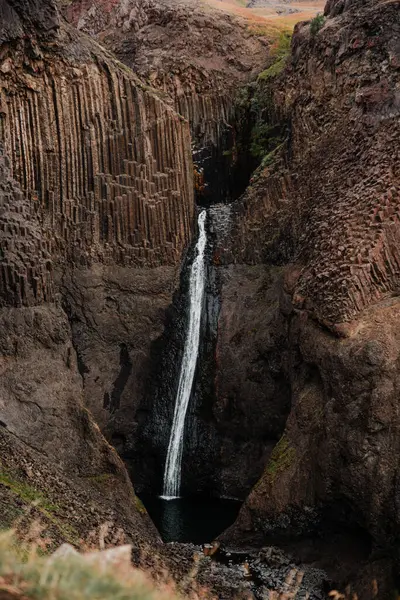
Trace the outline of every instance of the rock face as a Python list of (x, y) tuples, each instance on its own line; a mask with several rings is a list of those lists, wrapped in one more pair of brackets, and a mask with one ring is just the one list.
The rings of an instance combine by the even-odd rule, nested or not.
[[(272, 238), (264, 249), (264, 257), (274, 260), (295, 258), (299, 266), (299, 276), (295, 286), (295, 303), (298, 308), (304, 307), (329, 328), (349, 322), (364, 308), (397, 289), (398, 283), (397, 244), (398, 220), (398, 155), (396, 147), (399, 101), (397, 89), (399, 50), (396, 40), (397, 21), (392, 22), (393, 36), (385, 31), (385, 24), (392, 16), (393, 7), (388, 5), (380, 15), (375, 1), (343, 11), (342, 3), (327, 5), (328, 17), (323, 29), (312, 36), (307, 25), (298, 25), (294, 33), (291, 65), (276, 86), (273, 95), (276, 118), (286, 118), (290, 132), (288, 147), (290, 154), (285, 155), (281, 163), (264, 171), (263, 179), (243, 202), (244, 212), (240, 225), (243, 232), (239, 252), (246, 261), (259, 260), (257, 255), (265, 239)], [(259, 243), (247, 235), (251, 227)]]
[[(188, 496), (201, 493), (244, 499), (261, 474), (271, 451), (283, 432), (290, 407), (290, 386), (282, 367), (288, 327), (285, 316), (276, 309), (284, 301), (281, 282), (282, 274), (279, 268), (267, 268), (263, 265), (239, 265), (219, 266), (213, 263), (212, 240), (222, 221), (222, 213), (230, 212), (228, 205), (212, 206), (208, 219), (207, 280), (196, 378), (186, 417), (182, 471), (182, 493)], [(191, 260), (190, 255), (182, 268), (180, 293), (176, 295), (168, 317), (168, 324), (161, 338), (153, 344), (152, 379), (137, 413), (138, 426), (130, 436), (131, 442), (125, 446), (127, 463), (132, 470), (136, 489), (139, 493), (159, 495), (162, 491), (163, 471), (169, 440), (187, 326), (188, 282)]]
[(247, 183), (249, 168), (245, 158), (228, 152), (234, 141), (234, 100), (241, 85), (257, 75), (263, 68), (268, 55), (269, 40), (261, 27), (251, 26), (246, 22), (193, 0), (176, 1), (172, 0), (134, 0), (113, 2), (106, 0), (99, 2), (74, 0), (66, 4), (64, 15), (80, 29), (94, 36), (152, 86), (158, 89), (164, 98), (173, 104), (177, 112), (185, 117), (190, 123), (197, 167), (196, 187), (198, 202), (204, 204), (238, 197)]
[(217, 438), (220, 442), (218, 473), (218, 484), (221, 495), (243, 498), (260, 476), (272, 449), (281, 436), (290, 408), (290, 385), (282, 370), (283, 351), (286, 346), (287, 323), (284, 316), (276, 308), (281, 296), (279, 269), (267, 269), (262, 265), (232, 265), (219, 268), (221, 309), (218, 318), (218, 333), (216, 343), (215, 399), (212, 410), (216, 424)]
[(65, 9), (65, 14), (78, 28), (96, 36), (126, 64), (155, 87), (173, 99), (178, 112), (188, 119), (196, 137), (204, 143), (211, 141), (219, 144), (222, 128), (231, 118), (232, 94), (240, 83), (257, 74), (265, 63), (268, 41), (237, 18), (199, 5), (196, 0), (189, 0), (174, 2), (170, 0), (157, 0), (118, 2), (107, 0), (96, 2), (73, 0)]
[[(137, 400), (151, 339), (162, 330), (165, 309), (171, 301), (182, 254), (191, 238), (194, 206), (189, 124), (161, 101), (156, 94), (93, 42), (62, 23), (54, 3), (50, 0), (39, 7), (33, 0), (1, 3), (0, 50), (0, 269), (1, 427), (63, 474), (71, 478), (116, 479), (107, 501), (109, 510), (127, 496), (129, 536), (154, 536), (151, 525), (135, 506), (135, 497), (125, 471), (114, 450), (108, 446), (84, 405), (104, 424), (111, 412), (116, 419), (125, 407), (122, 393), (129, 388), (131, 403)], [(130, 316), (126, 324), (114, 314), (118, 303)]]
[[(177, 287), (181, 259), (191, 238), (194, 208), (189, 124), (162, 100), (167, 100), (189, 119), (198, 147), (209, 144), (218, 149), (232, 111), (233, 88), (262, 67), (267, 51), (266, 40), (232, 17), (202, 11), (195, 3), (172, 4), (155, 2), (91, 6), (74, 1), (65, 12), (79, 27), (98, 37), (160, 90), (156, 94), (96, 44), (65, 24), (51, 2), (42, 12), (16, 3), (4, 6), (1, 73), (1, 160), (21, 189), (5, 196), (1, 221), (3, 228), (2, 246), (1, 303), (5, 307), (57, 306), (59, 317), (68, 329), (66, 337), (77, 356), (77, 390), (104, 433), (130, 465), (141, 444), (137, 434), (138, 420), (143, 419), (143, 398), (148, 394), (154, 374), (154, 343), (164, 331), (167, 310)], [(219, 492), (243, 496), (257, 477), (265, 461), (264, 447), (272, 444), (261, 435), (256, 449), (248, 454), (247, 466), (252, 465), (255, 452), (259, 458), (245, 487), (232, 472), (212, 483)], [(224, 438), (221, 462), (229, 472), (233, 439), (223, 421), (227, 412), (219, 406), (212, 417), (212, 439)], [(210, 434), (207, 423), (195, 439), (193, 455)], [(203, 43), (206, 29), (211, 44), (208, 50)], [(235, 450), (247, 444), (243, 435)], [(38, 421), (41, 437), (47, 435)], [(229, 393), (223, 389), (222, 404)]]
[(243, 534), (302, 533), (312, 530), (324, 515), (368, 531), (375, 542), (386, 545), (398, 539), (400, 520), (398, 507), (399, 447), (398, 391), (399, 279), (399, 165), (397, 143), (399, 132), (399, 18), (397, 4), (373, 1), (357, 3), (329, 2), (325, 22), (319, 31), (312, 33), (309, 24), (299, 24), (294, 33), (290, 63), (271, 89), (271, 122), (288, 122), (288, 138), (279, 158), (264, 163), (242, 201), (236, 206), (236, 233), (225, 255), (226, 262), (280, 264), (283, 273), (282, 302), (276, 301), (276, 312), (286, 318), (287, 336), (281, 359), (282, 370), (290, 384), (292, 407), (284, 435), (274, 449), (263, 474), (244, 505), (236, 524), (225, 539), (242, 538)]
[[(36, 2), (11, 0), (1, 4), (0, 52), (0, 365), (1, 371), (0, 440), (4, 447), (2, 493), (24, 500), (31, 473), (49, 473), (51, 500), (56, 494), (58, 480), (84, 503), (97, 485), (98, 518), (89, 517), (82, 534), (108, 516), (133, 539), (154, 535), (140, 509), (121, 462), (101, 436), (92, 415), (124, 457), (136, 456), (138, 409), (153, 377), (152, 363), (177, 284), (179, 267), (193, 234), (194, 203), (189, 120), (198, 145), (219, 144), (221, 122), (230, 121), (230, 93), (262, 60), (265, 44), (245, 30), (226, 17), (215, 20), (187, 3), (139, 2), (67, 2), (66, 14), (83, 29), (97, 36), (159, 89), (156, 93), (96, 44), (64, 23), (50, 0), (39, 11)], [(303, 535), (333, 520), (366, 530), (376, 544), (399, 540), (398, 484), (399, 422), (398, 412), (399, 318), (399, 162), (398, 158), (400, 27), (396, 2), (331, 0), (326, 7), (326, 23), (297, 25), (287, 70), (266, 87), (270, 125), (286, 130), (286, 142), (262, 163), (245, 195), (233, 207), (228, 238), (216, 240), (210, 272), (222, 306), (209, 302), (207, 315), (215, 330), (215, 340), (205, 340), (215, 360), (215, 370), (203, 369), (214, 400), (196, 408), (206, 425), (193, 436), (194, 441), (210, 439), (209, 454), (197, 458), (216, 465), (220, 479), (211, 483), (220, 494), (244, 495), (263, 470), (236, 523), (224, 536), (229, 541), (275, 534)], [(212, 42), (206, 67), (203, 62), (203, 29), (209, 28)], [(79, 521), (85, 514), (73, 503), (62, 513)]]
[[(87, 401), (101, 426), (127, 461), (139, 490), (150, 488), (158, 493), (168, 441), (181, 348), (184, 337), (182, 318), (186, 306), (184, 293), (171, 310), (179, 320), (159, 340), (163, 330), (163, 309), (167, 306), (176, 283), (173, 270), (150, 274), (142, 265), (132, 278), (132, 271), (110, 269), (98, 265), (89, 271), (74, 271), (73, 278), (64, 275), (66, 311), (71, 315), (72, 327), (84, 377)], [(223, 156), (222, 150), (233, 145), (233, 102), (238, 86), (252, 77), (263, 67), (268, 53), (268, 40), (257, 30), (253, 30), (245, 23), (218, 11), (206, 10), (195, 1), (176, 2), (151, 0), (147, 2), (83, 2), (75, 0), (64, 5), (65, 16), (80, 29), (94, 36), (150, 84), (189, 121), (195, 149), (195, 159), (205, 167), (209, 187), (204, 194), (208, 199), (216, 194), (222, 199), (239, 193), (241, 183), (227, 176), (233, 157)], [(214, 371), (208, 363), (202, 370), (204, 378), (212, 381), (200, 385), (188, 418), (187, 467), (184, 478), (190, 491), (211, 486), (219, 493), (243, 497), (257, 478), (266, 460), (264, 449), (274, 443), (264, 439), (264, 433), (257, 433), (256, 448), (248, 448), (246, 465), (252, 465), (249, 481), (244, 485), (232, 470), (232, 452), (248, 446), (245, 434), (235, 443), (236, 434), (223, 421), (227, 412), (218, 405), (215, 416), (208, 396), (212, 393)], [(209, 452), (211, 472), (204, 474), (204, 452)], [(280, 436), (271, 425), (265, 425), (274, 442)], [(213, 341), (207, 340), (207, 349), (213, 357)], [(159, 369), (162, 354), (161, 345), (168, 357)], [(277, 418), (280, 423), (287, 410), (286, 404)], [(128, 286), (132, 295), (127, 303), (125, 292)], [(78, 281), (81, 293), (77, 294), (73, 284)], [(220, 475), (222, 465), (231, 473)], [(222, 403), (227, 401), (227, 391), (223, 390)], [(124, 279), (123, 290), (118, 285), (119, 277)], [(152, 347), (152, 361), (149, 350), (151, 339), (155, 342)], [(202, 184), (200, 175), (197, 181), (197, 192)], [(114, 369), (108, 367), (111, 355)], [(126, 339), (130, 340), (128, 356)], [(214, 302), (211, 292), (209, 305)], [(124, 389), (118, 389), (126, 381)], [(222, 459), (216, 460), (216, 452)]]

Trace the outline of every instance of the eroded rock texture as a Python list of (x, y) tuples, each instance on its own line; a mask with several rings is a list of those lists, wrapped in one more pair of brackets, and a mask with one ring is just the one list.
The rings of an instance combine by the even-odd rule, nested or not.
[[(139, 514), (131, 485), (116, 452), (108, 446), (84, 405), (88, 404), (103, 426), (120, 405), (120, 398), (126, 386), (130, 388), (130, 403), (137, 401), (139, 384), (151, 339), (163, 326), (163, 312), (171, 300), (183, 251), (191, 238), (194, 205), (189, 124), (98, 45), (63, 23), (52, 0), (40, 4), (26, 0), (1, 3), (0, 48), (0, 214), (1, 426), (49, 463), (49, 469), (59, 468), (66, 478), (87, 478), (88, 486), (115, 480), (104, 498), (105, 511), (115, 515), (119, 526), (126, 526), (131, 537), (155, 536), (146, 518)], [(122, 313), (131, 311), (132, 326), (125, 324), (115, 307)], [(126, 505), (121, 511), (115, 509), (119, 501)], [(91, 368), (101, 372), (97, 380)]]
[[(227, 177), (232, 156), (223, 156), (223, 148), (230, 149), (234, 143), (232, 124), (234, 99), (240, 85), (256, 75), (263, 67), (268, 54), (268, 40), (257, 30), (238, 20), (217, 11), (209, 10), (196, 1), (175, 2), (152, 0), (145, 2), (83, 2), (76, 0), (65, 4), (64, 14), (80, 29), (99, 39), (121, 59), (161, 92), (190, 123), (195, 154), (194, 159), (204, 165), (209, 186), (204, 195), (221, 201), (240, 192), (233, 177)], [(106, 273), (106, 287), (99, 288), (86, 279), (91, 291), (85, 294), (86, 318), (82, 315), (73, 327), (78, 339), (86, 338), (84, 320), (98, 331), (95, 344), (101, 339), (102, 357), (86, 339), (82, 346), (82, 358), (91, 371), (85, 377), (88, 398), (93, 397), (89, 391), (101, 387), (104, 395), (104, 409), (95, 413), (102, 424), (107, 421), (108, 405), (114, 411), (108, 430), (123, 455), (140, 463), (136, 470), (139, 488), (159, 490), (170, 429), (164, 425), (171, 422), (176, 380), (179, 373), (174, 363), (179, 364), (179, 351), (171, 358), (175, 348), (183, 345), (183, 332), (177, 336), (177, 343), (170, 343), (175, 331), (163, 337), (163, 350), (154, 350), (152, 372), (142, 344), (140, 351), (130, 353), (131, 367), (127, 363), (124, 372), (143, 373), (133, 388), (129, 382), (121, 396), (116, 389), (123, 372), (116, 360), (123, 351), (116, 343), (109, 344), (115, 332), (126, 326), (138, 340), (161, 337), (162, 327), (158, 314), (147, 322), (147, 335), (144, 328), (137, 329), (136, 311), (128, 311), (121, 301), (121, 293)], [(209, 360), (207, 366), (198, 368), (205, 385), (200, 383), (188, 416), (185, 473), (184, 479), (191, 491), (211, 488), (219, 493), (243, 497), (259, 474), (266, 459), (261, 449), (272, 444), (262, 428), (255, 434), (257, 442), (247, 442), (245, 432), (236, 440), (237, 427), (223, 420), (229, 411), (217, 407), (214, 416), (210, 398), (202, 398), (211, 394), (213, 370)], [(139, 388), (142, 399), (148, 390), (147, 398), (140, 405), (141, 420), (145, 421), (143, 438), (137, 443), (137, 430), (133, 415), (136, 408), (129, 399)], [(245, 465), (252, 465), (251, 473), (242, 481), (233, 459), (244, 445), (247, 449)], [(114, 361), (113, 377), (104, 378), (100, 365), (108, 362), (111, 353)], [(138, 306), (148, 314), (155, 295), (151, 293), (146, 308), (140, 298), (131, 306)], [(168, 297), (169, 275), (159, 287), (162, 291), (157, 301)], [(240, 401), (232, 400), (243, 408), (247, 391), (231, 381), (230, 386), (240, 387)], [(100, 331), (94, 321), (114, 323), (110, 331)], [(152, 289), (150, 278), (142, 278), (140, 285), (141, 290)], [(213, 356), (213, 344), (205, 342), (204, 353)], [(159, 363), (163, 351), (168, 355), (160, 375)], [(184, 315), (186, 306), (183, 301), (175, 311)], [(221, 403), (226, 402), (230, 391), (223, 389)], [(272, 440), (277, 438), (274, 426), (266, 425), (264, 429), (273, 431)], [(68, 301), (76, 305), (76, 294), (68, 294)], [(205, 456), (210, 456), (209, 469), (205, 469)], [(151, 389), (157, 371), (158, 385)], [(285, 408), (275, 417), (280, 421)], [(96, 304), (91, 302), (96, 289)], [(245, 375), (243, 383), (245, 388), (248, 381)], [(94, 398), (101, 397), (98, 389)], [(201, 176), (197, 182), (199, 191)], [(220, 473), (226, 468), (226, 476)]]
[(364, 308), (398, 289), (399, 258), (397, 253), (399, 156), (397, 147), (399, 100), (398, 89), (400, 52), (397, 39), (399, 27), (395, 5), (367, 2), (344, 11), (341, 3), (333, 4), (324, 28), (314, 36), (310, 34), (309, 25), (297, 25), (293, 41), (291, 64), (273, 91), (271, 100), (276, 119), (286, 119), (288, 124), (288, 146), (281, 162), (264, 171), (263, 177), (243, 202), (238, 260), (257, 261), (263, 258), (281, 261), (296, 260), (299, 266), (295, 297), (296, 306), (305, 308), (328, 326), (351, 321)]
[[(123, 465), (114, 449), (108, 445), (84, 404), (82, 380), (79, 374), (70, 326), (66, 315), (59, 304), (51, 301), (51, 295), (54, 289), (47, 257), (35, 265), (34, 260), (15, 247), (12, 256), (9, 251), (4, 252), (8, 238), (2, 236), (2, 251), (8, 261), (13, 255), (18, 258), (13, 263), (15, 267), (24, 268), (32, 259), (32, 265), (47, 284), (46, 294), (39, 306), (33, 287), (27, 287), (36, 306), (17, 306), (21, 296), (9, 294), (9, 289), (2, 288), (0, 351), (0, 405), (1, 421), (0, 502), (2, 506), (2, 526), (11, 526), (17, 518), (23, 527), (23, 513), (30, 514), (29, 504), (35, 499), (38, 503), (33, 516), (41, 521), (52, 543), (68, 540), (76, 544), (85, 539), (102, 524), (108, 523), (107, 539), (110, 543), (117, 537), (131, 539), (140, 544), (157, 537), (146, 515), (140, 515), (137, 508), (137, 500)], [(10, 178), (3, 159), (0, 176), (2, 218), (7, 220), (7, 232), (18, 226), (25, 232), (25, 243), (32, 248), (46, 248), (43, 232), (16, 182)], [(11, 270), (6, 266), (3, 272), (9, 274)]]
[(397, 484), (399, 475), (398, 354), (399, 212), (399, 44), (400, 23), (397, 3), (373, 1), (358, 3), (331, 2), (327, 7), (327, 19), (321, 30), (312, 36), (308, 23), (298, 25), (294, 34), (290, 64), (270, 92), (270, 119), (288, 123), (286, 147), (264, 163), (242, 201), (238, 203), (233, 243), (220, 258), (235, 262), (280, 264), (284, 278), (281, 289), (285, 302), (276, 297), (276, 314), (284, 315), (288, 326), (280, 367), (290, 383), (292, 406), (285, 433), (274, 450), (262, 476), (251, 493), (234, 528), (227, 534), (227, 538), (258, 533), (306, 533), (321, 527), (320, 518), (336, 519), (345, 527), (362, 526), (383, 546), (398, 539), (400, 522)]
[(277, 309), (283, 302), (281, 287), (281, 274), (279, 269), (269, 269), (262, 265), (232, 265), (217, 268), (221, 291), (220, 296), (221, 307), (218, 317), (218, 330), (215, 353), (215, 399), (212, 409), (219, 449), (218, 455), (214, 459), (216, 466), (216, 487), (221, 495), (244, 498), (262, 473), (272, 449), (281, 436), (290, 409), (291, 395), (290, 386), (283, 371), (284, 351), (286, 347), (287, 324), (284, 314)]
[[(153, 265), (173, 264), (180, 259), (180, 253), (190, 238), (191, 218), (193, 211), (188, 132), (186, 124), (133, 77), (100, 54), (99, 64), (88, 62), (90, 47), (84, 48), (86, 54), (76, 63), (56, 62), (37, 48), (38, 55), (25, 65), (25, 54), (8, 55), (4, 48), (2, 91), (3, 144), (10, 159), (11, 174), (19, 183), (46, 226), (51, 227), (55, 239), (48, 240), (50, 255), (63, 252), (80, 266), (95, 261)], [(26, 304), (27, 300), (22, 293), (21, 302)], [(41, 289), (36, 293), (40, 301)]]
[(267, 52), (267, 41), (256, 31), (249, 29), (245, 23), (221, 12), (202, 6), (195, 0), (172, 2), (168, 0), (156, 0), (120, 2), (85, 2), (74, 0), (65, 8), (65, 14), (81, 29), (95, 35), (123, 61), (154, 86), (172, 98), (178, 112), (189, 120), (195, 137), (204, 144), (210, 141), (218, 144), (221, 133), (231, 118), (233, 95), (239, 83), (258, 73), (264, 63)]
[(229, 201), (239, 196), (245, 188), (251, 168), (248, 157), (237, 151), (228, 151), (235, 142), (234, 115), (234, 102), (240, 87), (259, 73), (267, 59), (270, 40), (260, 24), (253, 25), (214, 9), (196, 0), (148, 0), (144, 2), (135, 0), (112, 2), (105, 0), (98, 2), (75, 0), (66, 3), (64, 14), (80, 29), (93, 35), (152, 86), (159, 90), (164, 100), (169, 101), (190, 123), (196, 168), (196, 190), (198, 202), (205, 205), (217, 201)]

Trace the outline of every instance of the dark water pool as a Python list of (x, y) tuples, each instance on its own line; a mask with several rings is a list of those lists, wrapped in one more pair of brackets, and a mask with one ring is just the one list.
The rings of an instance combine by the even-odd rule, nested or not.
[(168, 500), (152, 496), (141, 496), (140, 498), (157, 528), (164, 542), (191, 542), (197, 544), (210, 542), (234, 522), (240, 509), (241, 503), (234, 500), (198, 496)]

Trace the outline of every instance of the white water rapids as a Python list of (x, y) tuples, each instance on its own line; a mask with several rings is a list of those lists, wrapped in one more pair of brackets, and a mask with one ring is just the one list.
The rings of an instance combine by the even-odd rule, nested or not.
[(205, 253), (207, 238), (205, 229), (206, 211), (204, 210), (199, 215), (198, 219), (199, 235), (196, 247), (196, 254), (191, 269), (189, 291), (190, 302), (189, 313), (189, 320), (180, 373), (172, 426), (164, 474), (163, 491), (163, 499), (179, 498), (181, 478), (181, 468), (183, 448), (185, 419), (191, 394), (198, 355), (201, 319), (205, 284)]

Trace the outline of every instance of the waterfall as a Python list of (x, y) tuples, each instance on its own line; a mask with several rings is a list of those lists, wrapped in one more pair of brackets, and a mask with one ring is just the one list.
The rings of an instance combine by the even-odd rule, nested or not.
[(199, 348), (200, 329), (205, 283), (205, 251), (207, 239), (205, 228), (206, 213), (204, 209), (199, 215), (198, 219), (199, 235), (196, 247), (196, 254), (191, 268), (190, 277), (189, 295), (190, 299), (188, 327), (185, 342), (175, 406), (174, 414), (165, 467), (163, 489), (163, 497), (167, 499), (179, 497), (181, 477), (181, 467), (184, 437), (184, 428), (186, 415), (192, 389)]

